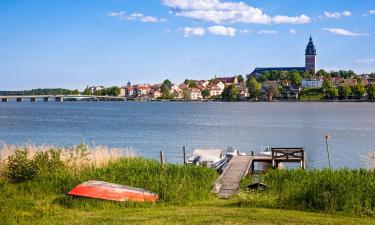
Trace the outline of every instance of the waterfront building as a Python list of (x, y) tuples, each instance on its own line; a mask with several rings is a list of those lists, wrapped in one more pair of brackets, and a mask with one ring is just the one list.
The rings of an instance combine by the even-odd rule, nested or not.
[(210, 82), (210, 87), (216, 87), (222, 89), (220, 90), (224, 90), (225, 86), (225, 84), (221, 81), (217, 79), (215, 79)]
[(222, 93), (223, 91), (224, 90), (217, 86), (213, 86), (209, 89), (210, 91), (210, 95), (211, 97), (220, 96)]
[(228, 77), (216, 78), (213, 80), (217, 80), (221, 82), (226, 86), (228, 86), (234, 84), (238, 84), (239, 82), (237, 76), (233, 76), (235, 77)]
[(92, 87), (88, 87), (88, 89), (91, 94), (96, 94), (94, 93), (100, 90), (104, 89), (104, 86), (90, 86)]
[(255, 68), (254, 71), (249, 75), (252, 76), (259, 76), (264, 75), (262, 74), (266, 72), (277, 71), (294, 71), (294, 70), (302, 72), (310, 72), (315, 73), (316, 69), (317, 56), (317, 52), (312, 38), (310, 35), (309, 41), (306, 47), (305, 54), (305, 66), (303, 67), (263, 67)]
[(150, 85), (146, 84), (140, 84), (133, 86), (134, 90), (133, 91), (133, 96), (136, 97), (140, 97), (148, 95), (148, 94), (151, 90), (151, 89)]
[(191, 96), (191, 100), (198, 100), (203, 99), (202, 95), (201, 94), (201, 90), (197, 88), (191, 88), (190, 91)]
[(129, 97), (127, 98), (131, 97), (134, 97), (134, 90), (133, 86), (130, 85), (130, 86), (125, 87), (125, 97)]
[(120, 88), (120, 92), (119, 96), (121, 97), (125, 97), (126, 95), (126, 88), (127, 87), (123, 86), (121, 87)]
[(301, 83), (302, 88), (321, 88), (323, 83), (323, 79), (319, 78), (315, 78), (317, 79), (303, 79)]
[(162, 95), (162, 94), (160, 90), (152, 90), (150, 93), (150, 97), (153, 99), (157, 99), (163, 96)]

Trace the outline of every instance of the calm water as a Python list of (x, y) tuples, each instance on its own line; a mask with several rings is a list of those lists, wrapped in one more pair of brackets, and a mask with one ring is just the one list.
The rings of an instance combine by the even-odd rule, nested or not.
[(151, 158), (158, 158), (159, 150), (164, 150), (167, 161), (182, 162), (182, 146), (186, 144), (188, 152), (198, 147), (215, 147), (225, 149), (232, 146), (246, 152), (259, 151), (267, 146), (274, 147), (303, 147), (307, 149), (309, 167), (325, 167), (327, 163), (324, 138), (325, 134), (332, 134), (331, 147), (332, 162), (335, 167), (365, 167), (362, 157), (371, 150), (375, 150), (375, 104), (365, 103), (186, 103), (164, 102), (65, 102), (61, 103), (51, 102), (24, 103), (9, 102), (0, 104), (0, 142), (20, 144), (29, 142), (39, 144), (73, 145), (82, 142), (119, 147), (132, 147), (141, 155)]

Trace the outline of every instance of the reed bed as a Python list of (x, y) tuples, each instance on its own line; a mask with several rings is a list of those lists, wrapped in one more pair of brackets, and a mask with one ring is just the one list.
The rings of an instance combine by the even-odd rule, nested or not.
[(10, 156), (14, 155), (17, 150), (23, 150), (27, 151), (27, 157), (30, 159), (34, 158), (37, 153), (46, 152), (53, 150), (59, 151), (61, 160), (65, 163), (77, 168), (77, 169), (86, 166), (102, 167), (108, 165), (108, 163), (124, 158), (133, 158), (137, 156), (136, 151), (132, 148), (129, 147), (125, 148), (118, 148), (99, 145), (88, 145), (84, 143), (79, 144), (71, 147), (60, 147), (53, 145), (37, 145), (30, 143), (25, 144), (21, 145), (16, 145), (1, 143), (0, 150), (0, 170), (7, 161)]
[(259, 205), (264, 207), (304, 210), (309, 211), (342, 212), (357, 215), (375, 216), (375, 171), (371, 170), (358, 169), (341, 169), (337, 170), (326, 169), (322, 170), (271, 170), (261, 177), (261, 181), (268, 185), (268, 190), (264, 192), (253, 192), (239, 195), (241, 204), (251, 205)]

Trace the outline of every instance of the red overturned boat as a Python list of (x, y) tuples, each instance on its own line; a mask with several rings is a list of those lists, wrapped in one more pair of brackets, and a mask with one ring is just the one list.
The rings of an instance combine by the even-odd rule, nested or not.
[(156, 202), (159, 198), (157, 194), (142, 189), (121, 185), (106, 182), (98, 181), (88, 181), (77, 186), (68, 193), (69, 195), (108, 200), (123, 202), (126, 201), (149, 202)]

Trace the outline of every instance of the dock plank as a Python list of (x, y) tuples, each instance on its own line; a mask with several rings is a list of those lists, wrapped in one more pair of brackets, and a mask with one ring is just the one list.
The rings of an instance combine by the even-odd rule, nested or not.
[(251, 162), (253, 157), (249, 156), (234, 156), (229, 162), (228, 166), (226, 168), (216, 182), (215, 186), (216, 188), (215, 192), (216, 192), (219, 198), (228, 198), (237, 193), (239, 189), (241, 179), (245, 176), (246, 176), (250, 168)]

